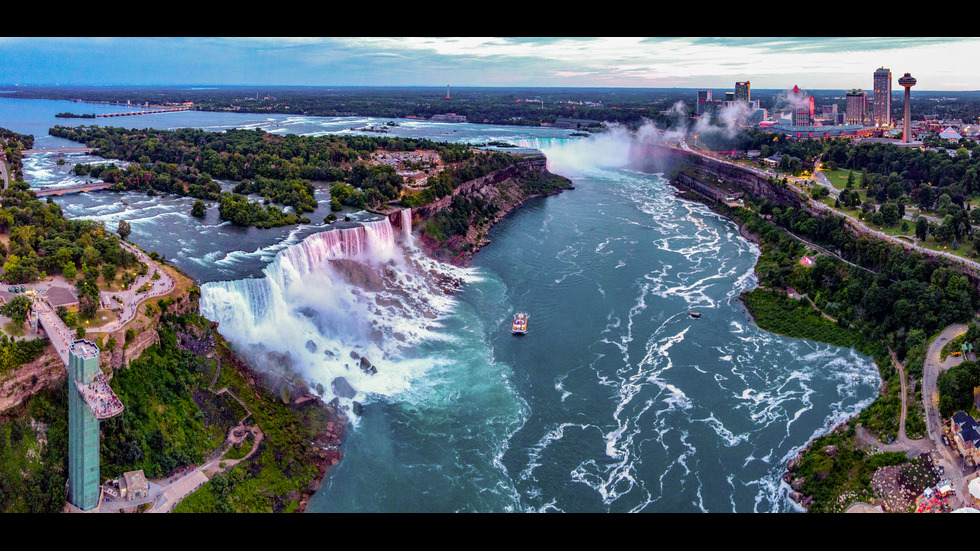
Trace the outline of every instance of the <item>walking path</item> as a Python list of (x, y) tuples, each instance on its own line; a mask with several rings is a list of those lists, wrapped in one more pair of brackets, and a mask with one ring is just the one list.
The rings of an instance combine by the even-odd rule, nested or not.
[(939, 414), (937, 383), (938, 374), (963, 361), (961, 358), (951, 356), (944, 360), (940, 360), (941, 351), (944, 345), (967, 330), (967, 324), (955, 324), (948, 327), (931, 342), (923, 366), (922, 389), (928, 437), (916, 440), (910, 439), (905, 435), (906, 399), (907, 390), (905, 378), (904, 365), (893, 358), (902, 378), (902, 414), (898, 438), (895, 442), (887, 444), (880, 442), (865, 429), (859, 427), (855, 437), (859, 444), (876, 447), (882, 451), (901, 452), (917, 456), (923, 453), (930, 453), (933, 461), (943, 469), (943, 477), (950, 481), (956, 494), (951, 501), (952, 508), (973, 505), (967, 486), (970, 480), (976, 477), (973, 468), (968, 466), (953, 448), (944, 444), (941, 437), (945, 434), (945, 427)]
[[(123, 248), (135, 254), (140, 260), (148, 266), (147, 274), (139, 276), (126, 291), (101, 291), (100, 296), (103, 303), (113, 306), (121, 303), (122, 311), (118, 319), (99, 327), (93, 327), (93, 331), (108, 332), (118, 330), (135, 317), (139, 306), (146, 300), (168, 294), (174, 289), (175, 283), (172, 277), (156, 262), (149, 258), (144, 252), (127, 242), (121, 241)], [(142, 292), (138, 291), (147, 283), (151, 284), (149, 290)], [(160, 275), (158, 279), (153, 279), (155, 274)]]
[[(199, 466), (191, 465), (166, 478), (148, 480), (149, 488), (147, 497), (137, 500), (115, 499), (104, 494), (98, 512), (117, 512), (150, 503), (147, 513), (163, 513), (170, 512), (185, 498), (201, 487), (218, 473), (230, 471), (237, 464), (250, 458), (257, 452), (264, 435), (258, 425), (246, 426), (245, 422), (251, 415), (251, 411), (227, 386), (215, 391), (213, 387), (220, 373), (220, 360), (217, 369), (208, 390), (216, 395), (227, 393), (242, 405), (246, 413), (239, 422), (230, 428), (223, 444), (210, 453), (205, 463)], [(224, 459), (224, 455), (234, 446), (242, 443), (251, 434), (253, 438), (252, 449), (240, 459)]]

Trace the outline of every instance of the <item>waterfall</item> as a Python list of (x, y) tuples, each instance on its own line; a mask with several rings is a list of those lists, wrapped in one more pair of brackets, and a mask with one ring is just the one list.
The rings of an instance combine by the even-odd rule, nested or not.
[(547, 167), (549, 171), (569, 177), (604, 169), (629, 167), (631, 147), (636, 143), (636, 137), (627, 132), (624, 128), (617, 126), (606, 132), (589, 136), (588, 138), (528, 138), (517, 140), (518, 147), (538, 149), (547, 155)]
[[(445, 277), (464, 278), (465, 271), (436, 263), (413, 248), (399, 246), (388, 217), (353, 227), (319, 232), (280, 251), (259, 277), (202, 284), (200, 304), (201, 315), (219, 323), (219, 331), (254, 365), (261, 369), (282, 369), (284, 362), (312, 383), (322, 383), (326, 400), (331, 399), (330, 382), (343, 376), (358, 392), (387, 396), (408, 389), (411, 380), (432, 366), (430, 362), (404, 360), (402, 352), (427, 339), (438, 339), (439, 318), (451, 309), (455, 300), (444, 291)], [(378, 369), (376, 374), (362, 372), (354, 356), (369, 358)], [(404, 217), (410, 217), (410, 210), (402, 211), (404, 232), (410, 237), (410, 226), (406, 229)]]
[(412, 232), (412, 217), (411, 208), (405, 208), (401, 210), (401, 225), (403, 238), (403, 242), (409, 247), (414, 246)]

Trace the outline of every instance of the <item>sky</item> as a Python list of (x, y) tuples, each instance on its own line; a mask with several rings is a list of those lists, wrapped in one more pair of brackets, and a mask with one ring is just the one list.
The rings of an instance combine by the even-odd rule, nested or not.
[(194, 85), (415, 86), (733, 88), (735, 81), (750, 80), (753, 89), (787, 89), (797, 84), (804, 89), (872, 89), (872, 73), (881, 66), (892, 69), (894, 90), (900, 90), (897, 80), (907, 71), (919, 81), (914, 90), (945, 91), (980, 90), (980, 48), (980, 38), (878, 37), (661, 37), (321, 37), (0, 37), (0, 85)]

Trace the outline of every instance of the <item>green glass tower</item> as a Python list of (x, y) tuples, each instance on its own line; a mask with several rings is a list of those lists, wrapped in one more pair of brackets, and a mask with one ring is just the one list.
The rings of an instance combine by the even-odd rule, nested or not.
[(99, 363), (99, 348), (87, 340), (76, 340), (70, 346), (68, 354), (69, 400), (69, 501), (81, 510), (92, 510), (99, 504), (99, 461), (100, 457), (99, 420), (92, 408), (84, 397), (84, 387), (96, 383), (96, 377), (101, 374)]

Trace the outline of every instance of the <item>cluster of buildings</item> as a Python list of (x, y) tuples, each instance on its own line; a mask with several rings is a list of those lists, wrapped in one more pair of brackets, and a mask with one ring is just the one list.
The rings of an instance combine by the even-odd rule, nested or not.
[(409, 152), (394, 152), (383, 151), (372, 155), (372, 164), (388, 165), (394, 168), (397, 175), (401, 176), (407, 187), (420, 188), (426, 185), (428, 178), (435, 175), (444, 168), (438, 153), (434, 151), (422, 150)]
[(761, 107), (758, 100), (752, 100), (750, 81), (736, 82), (734, 92), (727, 92), (724, 100), (713, 100), (711, 90), (698, 90), (695, 115), (716, 114), (722, 110), (738, 106), (742, 108), (739, 118), (740, 125), (754, 126), (800, 138), (847, 137), (899, 137), (903, 143), (911, 143), (915, 129), (911, 124), (909, 109), (910, 88), (917, 82), (908, 72), (898, 79), (898, 84), (904, 88), (904, 119), (896, 121), (892, 116), (892, 88), (893, 76), (891, 70), (881, 67), (873, 73), (873, 90), (870, 98), (866, 90), (854, 89), (846, 93), (845, 111), (841, 112), (837, 103), (816, 108), (814, 98), (797, 86), (780, 97), (771, 111)]

